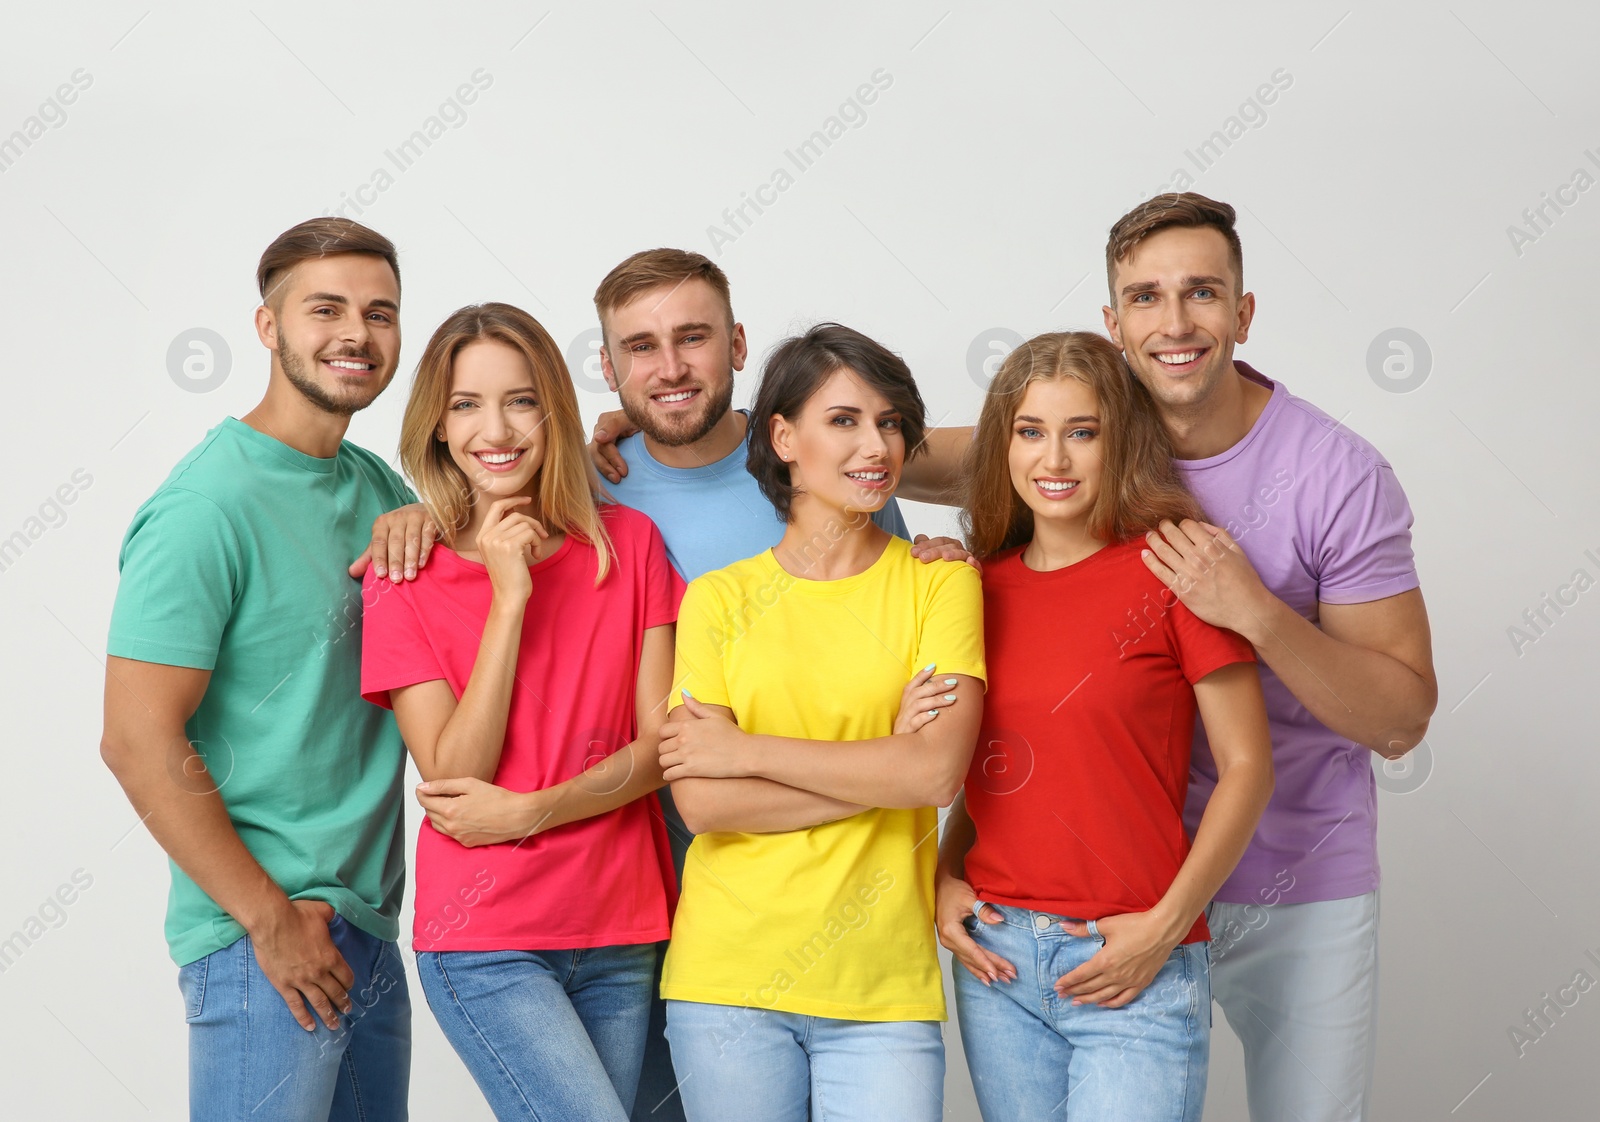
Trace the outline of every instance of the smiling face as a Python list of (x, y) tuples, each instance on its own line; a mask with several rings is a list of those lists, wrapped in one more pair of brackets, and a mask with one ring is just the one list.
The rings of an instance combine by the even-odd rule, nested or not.
[(300, 394), (324, 412), (347, 416), (367, 407), (392, 380), (399, 358), (398, 281), (390, 265), (379, 256), (348, 253), (299, 262), (269, 302), (263, 335), (274, 355), (275, 365)]
[(1131, 254), (1115, 262), (1112, 284), (1117, 306), (1103, 308), (1106, 327), (1113, 340), (1122, 348), (1129, 366), (1162, 409), (1186, 410), (1201, 406), (1232, 373), (1233, 346), (1245, 342), (1254, 310), (1254, 295), (1240, 292), (1239, 280), (1226, 239), (1214, 227), (1164, 227), (1140, 241)]
[(536, 479), (545, 457), (545, 416), (528, 362), (520, 351), (498, 340), (481, 339), (468, 344), (457, 353), (451, 365), (451, 388), (444, 416), (434, 434), (447, 443), (450, 457), (472, 483), (476, 505), (515, 495), (536, 496)]
[(900, 413), (881, 392), (871, 387), (847, 367), (830, 374), (806, 402), (796, 418), (775, 415), (772, 419), (772, 444), (778, 455), (790, 464), (790, 481), (796, 489), (796, 507), (805, 498), (845, 513), (878, 511), (890, 500), (900, 477), (906, 453)]
[(1007, 460), (1013, 488), (1034, 514), (1035, 526), (1052, 521), (1086, 523), (1100, 488), (1102, 469), (1100, 404), (1089, 384), (1072, 377), (1033, 380), (1029, 383), (1014, 413)]
[(609, 386), (618, 393), (627, 418), (659, 444), (674, 447), (693, 443), (705, 437), (729, 410), (732, 401), (734, 372), (743, 369), (747, 353), (743, 325), (732, 324), (728, 305), (706, 280), (696, 277), (679, 283), (659, 286), (610, 311), (603, 319), (602, 368)]

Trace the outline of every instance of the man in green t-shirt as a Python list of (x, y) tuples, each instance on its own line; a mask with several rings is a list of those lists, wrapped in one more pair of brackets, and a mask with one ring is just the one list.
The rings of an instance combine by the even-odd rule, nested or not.
[(108, 645), (103, 757), (172, 864), (165, 930), (190, 1024), (190, 1101), (192, 1119), (267, 1117), (279, 1120), (405, 1119), (410, 1057), (410, 1004), (395, 941), (404, 879), (402, 793), (404, 747), (388, 713), (359, 699), (361, 592), (344, 563), (372, 539), (375, 518), (415, 498), (381, 458), (343, 440), (351, 415), (374, 401), (396, 371), (400, 346), (398, 268), (389, 240), (346, 218), (321, 218), (298, 224), (275, 240), (260, 260), (255, 329), (273, 359), (265, 398), (242, 419), (226, 418), (183, 458), (135, 516), (124, 540)]

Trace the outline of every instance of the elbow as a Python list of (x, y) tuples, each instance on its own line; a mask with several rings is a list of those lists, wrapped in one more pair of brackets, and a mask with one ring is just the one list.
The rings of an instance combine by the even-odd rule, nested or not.
[(931, 793), (931, 799), (922, 805), (931, 805), (942, 809), (950, 807), (963, 789), (964, 776), (957, 776), (952, 780), (946, 779), (934, 785)]
[(1387, 760), (1400, 760), (1422, 742), (1429, 727), (1429, 718), (1425, 717), (1417, 723), (1409, 727), (1392, 731), (1384, 738), (1382, 743), (1372, 748)]
[(107, 729), (103, 734), (100, 744), (100, 755), (103, 763), (120, 782), (128, 769), (131, 759), (131, 752), (126, 742)]
[(673, 804), (687, 829), (694, 835), (716, 831), (718, 827), (713, 820), (713, 809), (703, 789), (703, 783), (690, 779), (677, 781), (670, 784)]

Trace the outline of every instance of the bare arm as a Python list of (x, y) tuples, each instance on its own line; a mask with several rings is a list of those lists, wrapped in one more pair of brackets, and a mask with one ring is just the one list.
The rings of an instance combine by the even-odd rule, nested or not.
[(968, 675), (949, 675), (956, 684), (947, 689), (962, 701), (914, 732), (897, 732), (888, 736), (849, 742), (823, 741), (743, 733), (723, 707), (703, 707), (692, 699), (687, 705), (690, 714), (679, 720), (677, 710), (663, 733), (663, 763), (667, 779), (757, 777), (858, 805), (907, 808), (949, 804), (958, 792), (968, 769), (982, 715), (982, 682)]
[(1238, 546), (1224, 530), (1187, 520), (1180, 526), (1163, 522), (1161, 533), (1148, 535), (1147, 564), (1200, 619), (1242, 634), (1296, 697), (1320, 721), (1337, 734), (1391, 758), (1401, 757), (1423, 738), (1438, 700), (1429, 625), (1420, 589), (1363, 604), (1319, 604), (1320, 627), (1268, 591)]
[[(1055, 991), (1077, 1003), (1120, 1007), (1135, 999), (1153, 979), (1242, 856), (1271, 795), (1273, 784), (1270, 737), (1256, 665), (1238, 662), (1209, 674), (1195, 685), (1195, 695), (1218, 771), (1218, 780), (1205, 809), (1188, 856), (1162, 898), (1148, 911), (1106, 916), (1097, 922), (1106, 944), (1087, 961), (1057, 980)], [(1088, 935), (1087, 924), (1071, 920), (1062, 925), (1073, 935)]]
[(321, 901), (291, 901), (250, 853), (235, 830), (219, 790), (200, 756), (190, 746), (185, 727), (208, 688), (211, 672), (109, 656), (107, 662), (102, 758), (123, 788), (135, 810), (170, 858), (209, 896), (251, 934), (260, 966), (304, 1029), (315, 1027), (301, 994), (331, 1029), (339, 1025), (335, 1007), (351, 1010), (348, 989), (355, 977), (327, 934), (333, 909)]
[(947, 427), (927, 430), (924, 451), (906, 460), (896, 492), (898, 498), (944, 505), (957, 505), (961, 501), (960, 484), (962, 459), (971, 443), (973, 431), (972, 427)]
[[(956, 797), (945, 820), (935, 877), (935, 927), (940, 942), (966, 970), (986, 985), (1002, 980), (1015, 981), (1016, 967), (1003, 957), (985, 950), (974, 940), (965, 927), (966, 919), (973, 915), (977, 898), (972, 886), (965, 876), (964, 863), (966, 856), (976, 841), (976, 827), (967, 811), (964, 791)], [(980, 921), (990, 925), (1003, 921), (993, 907), (986, 907), (977, 914)]]
[(636, 800), (663, 785), (657, 748), (673, 671), (674, 629), (670, 624), (645, 630), (635, 691), (635, 703), (638, 734), (634, 740), (601, 759), (575, 777), (537, 792), (512, 792), (475, 778), (456, 778), (423, 783), (417, 797), (437, 830), (468, 846), (515, 840), (605, 813)]

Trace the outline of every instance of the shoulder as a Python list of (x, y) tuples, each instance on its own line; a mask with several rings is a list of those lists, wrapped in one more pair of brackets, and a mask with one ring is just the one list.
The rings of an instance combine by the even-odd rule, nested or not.
[(1352, 471), (1363, 477), (1380, 468), (1387, 469), (1391, 466), (1374, 445), (1314, 404), (1293, 394), (1285, 388), (1278, 418), (1281, 441), (1292, 441), (1306, 450), (1304, 462)]

